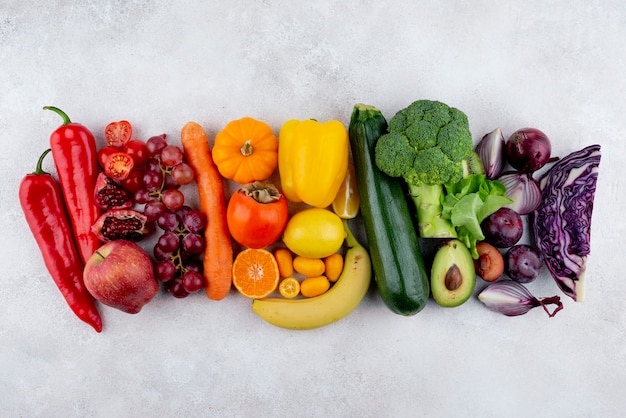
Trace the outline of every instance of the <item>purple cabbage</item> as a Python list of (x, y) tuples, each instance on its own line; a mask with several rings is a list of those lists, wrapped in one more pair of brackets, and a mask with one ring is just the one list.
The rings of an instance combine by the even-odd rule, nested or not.
[(590, 252), (590, 232), (594, 198), (601, 155), (600, 145), (592, 145), (572, 153), (556, 162), (539, 180), (542, 193), (542, 202), (533, 214), (532, 225), (536, 244), (544, 256), (547, 268), (562, 291), (576, 301), (582, 302), (584, 298), (584, 280), (587, 256)]

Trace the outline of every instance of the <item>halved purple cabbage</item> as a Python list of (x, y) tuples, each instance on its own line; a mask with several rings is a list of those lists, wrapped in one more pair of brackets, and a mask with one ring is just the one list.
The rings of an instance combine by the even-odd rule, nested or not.
[(542, 202), (532, 215), (533, 230), (536, 244), (543, 254), (548, 269), (562, 291), (576, 301), (582, 302), (584, 298), (584, 282), (587, 256), (590, 252), (590, 233), (592, 213), (599, 166), (601, 156), (600, 145), (592, 145), (572, 153), (556, 162), (539, 180), (542, 193)]

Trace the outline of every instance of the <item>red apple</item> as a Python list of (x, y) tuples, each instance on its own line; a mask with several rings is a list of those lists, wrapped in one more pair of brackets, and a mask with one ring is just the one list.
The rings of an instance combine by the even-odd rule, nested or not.
[(86, 288), (94, 298), (104, 304), (128, 313), (134, 314), (139, 312), (158, 292), (158, 284), (154, 276), (153, 263), (145, 251), (136, 243), (125, 240), (113, 240), (103, 245), (88, 259), (83, 272), (83, 277)]

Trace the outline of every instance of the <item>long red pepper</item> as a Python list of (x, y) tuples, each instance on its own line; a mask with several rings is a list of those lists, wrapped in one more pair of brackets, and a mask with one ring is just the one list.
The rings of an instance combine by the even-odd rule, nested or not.
[(58, 108), (47, 105), (44, 109), (52, 110), (63, 118), (63, 124), (52, 133), (50, 139), (50, 146), (67, 209), (72, 229), (83, 262), (84, 264), (101, 244), (96, 235), (92, 232), (91, 228), (98, 218), (100, 211), (95, 202), (94, 193), (95, 185), (98, 173), (96, 144), (93, 134), (83, 125), (71, 122), (68, 116)]
[(43, 256), (44, 262), (48, 271), (70, 307), (79, 318), (90, 325), (99, 333), (102, 329), (102, 321), (94, 299), (88, 292), (83, 283), (83, 265), (72, 235), (70, 224), (66, 215), (61, 188), (55, 179), (48, 173), (42, 170), (42, 162), (50, 150), (48, 149), (40, 157), (35, 171), (25, 176), (20, 184), (19, 193), (20, 202), (27, 222)]

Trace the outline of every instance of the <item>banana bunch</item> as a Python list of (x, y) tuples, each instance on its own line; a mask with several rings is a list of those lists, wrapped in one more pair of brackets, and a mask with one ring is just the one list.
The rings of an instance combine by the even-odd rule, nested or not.
[(346, 220), (343, 220), (344, 228), (347, 234), (346, 241), (348, 248), (345, 257), (344, 268), (340, 277), (330, 290), (319, 296), (303, 299), (294, 299), (270, 298), (254, 300), (252, 304), (253, 311), (266, 321), (278, 327), (297, 330), (311, 329), (325, 326), (346, 316), (359, 305), (366, 294), (371, 282), (372, 271), (370, 258), (368, 252), (358, 241), (352, 233)]

